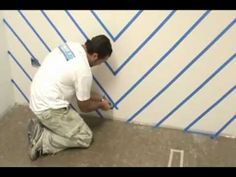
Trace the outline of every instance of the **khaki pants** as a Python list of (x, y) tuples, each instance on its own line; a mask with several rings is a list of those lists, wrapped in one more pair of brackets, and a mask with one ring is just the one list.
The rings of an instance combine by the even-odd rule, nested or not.
[(60, 109), (51, 109), (47, 110), (42, 113), (37, 115), (37, 116), (39, 120), (43, 126), (42, 141), (43, 150), (43, 154), (54, 154), (65, 149), (75, 147), (80, 147), (85, 148), (90, 146), (92, 139), (92, 132), (90, 129), (84, 121), (77, 112), (70, 108), (62, 108)]

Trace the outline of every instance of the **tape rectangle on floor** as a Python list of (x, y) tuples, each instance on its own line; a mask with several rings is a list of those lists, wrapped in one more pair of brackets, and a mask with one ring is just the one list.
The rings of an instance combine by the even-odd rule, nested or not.
[[(178, 162), (177, 160), (173, 160), (174, 159), (177, 157), (177, 153), (179, 156), (179, 162), (179, 167), (183, 167), (184, 155), (184, 151), (182, 150), (174, 149), (170, 149), (170, 154), (168, 163), (168, 167), (173, 167), (173, 165), (173, 164), (178, 164), (178, 163), (176, 163), (176, 161)], [(178, 166), (178, 165), (174, 165), (174, 166)], [(175, 163), (173, 163), (174, 161)]]

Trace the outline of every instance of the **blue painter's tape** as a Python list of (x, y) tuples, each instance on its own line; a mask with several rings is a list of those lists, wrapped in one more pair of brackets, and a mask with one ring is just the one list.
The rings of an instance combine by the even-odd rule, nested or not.
[(115, 76), (115, 72), (107, 61), (105, 61), (105, 64), (114, 76)]
[(15, 85), (17, 89), (22, 95), (26, 100), (29, 104), (29, 100), (22, 90), (20, 88), (16, 82), (12, 79), (11, 78), (11, 82)]
[(99, 110), (96, 110), (96, 112), (101, 118), (105, 118), (103, 116)]
[(9, 50), (8, 53), (11, 57), (16, 63), (19, 67), (24, 73), (31, 82), (32, 80), (31, 76), (30, 76), (19, 62), (15, 57)]
[(215, 134), (210, 137), (214, 139), (217, 137), (218, 137), (221, 132), (223, 132), (223, 130), (231, 124), (236, 118), (236, 114), (231, 118), (230, 119), (226, 124), (225, 123), (223, 127), (218, 130)]

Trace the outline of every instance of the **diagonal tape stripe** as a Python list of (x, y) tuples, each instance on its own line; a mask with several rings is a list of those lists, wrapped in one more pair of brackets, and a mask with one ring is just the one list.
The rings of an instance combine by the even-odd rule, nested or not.
[(27, 97), (20, 88), (17, 84), (12, 78), (11, 81), (14, 85), (15, 85), (17, 89), (22, 95), (26, 100), (29, 104), (29, 99)]
[(99, 110), (96, 110), (96, 112), (101, 118), (105, 118), (104, 117)]
[(107, 61), (105, 61), (105, 65), (106, 65), (113, 75), (115, 75), (115, 72), (112, 68)]
[(235, 114), (232, 118), (231, 117), (229, 121), (227, 121), (227, 123), (223, 125), (223, 127), (218, 130), (215, 134), (210, 137), (214, 139), (219, 136), (222, 131), (223, 133), (224, 128), (225, 130), (227, 126), (228, 127), (236, 118), (236, 115)]
[(28, 74), (19, 62), (15, 57), (9, 50), (8, 53), (11, 57), (16, 63), (24, 73), (28, 78), (31, 82), (32, 80), (32, 79), (29, 74)]

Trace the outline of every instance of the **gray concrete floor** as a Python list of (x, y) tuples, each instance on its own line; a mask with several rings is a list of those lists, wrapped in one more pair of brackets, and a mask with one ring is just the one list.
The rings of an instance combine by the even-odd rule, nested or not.
[[(38, 167), (52, 166), (63, 167), (108, 167), (144, 167), (148, 166), (153, 167), (167, 167), (168, 165), (175, 166), (181, 166), (181, 160), (184, 167), (227, 166), (236, 166), (236, 140), (223, 137), (213, 140), (207, 137), (199, 135), (187, 134), (183, 133), (182, 131), (162, 128), (156, 129), (146, 126), (135, 125), (122, 122), (109, 120), (93, 117), (86, 117), (85, 120), (88, 124), (94, 133), (94, 141), (90, 148), (86, 149), (69, 149), (61, 152), (53, 156), (44, 156), (35, 161), (30, 161), (27, 152), (28, 143), (26, 134), (27, 128), (27, 121), (34, 115), (27, 107), (21, 106), (15, 106), (13, 109), (0, 119), (0, 166), (4, 167), (6, 166), (23, 167), (27, 166)], [(175, 151), (171, 159), (171, 150), (182, 150), (182, 154)]]

